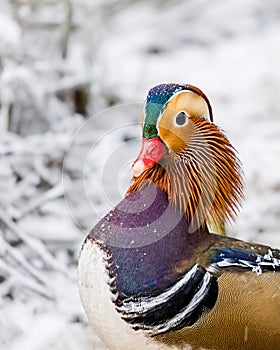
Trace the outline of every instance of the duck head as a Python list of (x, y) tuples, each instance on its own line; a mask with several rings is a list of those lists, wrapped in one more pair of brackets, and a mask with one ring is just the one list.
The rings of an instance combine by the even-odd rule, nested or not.
[(225, 135), (213, 122), (212, 108), (206, 95), (198, 88), (190, 85), (170, 84), (162, 84), (149, 90), (144, 106), (142, 127), (143, 131), (142, 146), (139, 154), (132, 167), (133, 177), (133, 182), (128, 192), (136, 191), (150, 184), (154, 183), (167, 193), (169, 199), (174, 207), (185, 213), (189, 222), (193, 222), (196, 226), (201, 227), (206, 223), (214, 222), (217, 226), (224, 225), (227, 220), (233, 219), (238, 210), (240, 202), (243, 197), (243, 183), (241, 167), (235, 150)]

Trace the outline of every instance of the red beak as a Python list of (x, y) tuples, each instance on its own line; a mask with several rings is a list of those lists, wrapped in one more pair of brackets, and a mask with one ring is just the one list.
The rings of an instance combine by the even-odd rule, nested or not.
[(132, 170), (134, 178), (135, 177), (139, 177), (143, 172), (144, 171), (150, 168), (162, 158), (166, 153), (166, 149), (163, 143), (158, 136), (154, 138), (149, 139), (143, 138), (142, 141), (142, 146), (140, 152), (140, 153), (135, 161), (132, 166)]

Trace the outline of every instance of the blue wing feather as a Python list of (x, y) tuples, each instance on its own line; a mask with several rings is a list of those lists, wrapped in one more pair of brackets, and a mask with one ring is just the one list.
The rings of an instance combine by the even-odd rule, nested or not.
[(208, 256), (208, 262), (211, 267), (217, 268), (234, 268), (238, 267), (241, 268), (250, 269), (257, 273), (261, 273), (265, 271), (265, 270), (272, 271), (280, 270), (280, 252), (276, 250), (273, 250), (268, 247), (267, 252), (264, 254), (255, 253), (251, 250), (247, 249), (227, 247), (218, 247), (220, 248), (210, 249), (207, 254)]

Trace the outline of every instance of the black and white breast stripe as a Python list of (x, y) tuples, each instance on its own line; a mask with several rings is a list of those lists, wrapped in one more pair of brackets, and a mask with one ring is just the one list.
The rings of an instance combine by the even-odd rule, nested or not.
[(121, 314), (123, 319), (132, 325), (133, 329), (137, 330), (140, 329), (151, 335), (157, 335), (172, 330), (179, 329), (187, 325), (190, 326), (195, 323), (202, 313), (214, 306), (217, 298), (218, 288), (216, 278), (199, 265), (195, 264), (183, 277), (167, 290), (155, 295), (146, 296), (142, 295), (133, 296), (122, 301), (121, 305), (116, 304), (116, 308)]

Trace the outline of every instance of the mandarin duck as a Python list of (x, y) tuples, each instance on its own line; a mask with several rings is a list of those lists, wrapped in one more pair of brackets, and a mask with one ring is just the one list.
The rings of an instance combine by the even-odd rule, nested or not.
[(210, 221), (222, 225), (236, 216), (243, 194), (243, 183), (241, 167), (235, 150), (225, 135), (213, 122), (212, 110), (208, 99), (201, 90), (191, 85), (164, 84), (152, 88), (148, 93), (143, 110), (143, 136), (140, 154), (132, 166), (133, 180), (124, 199), (94, 226), (84, 242), (79, 259), (78, 274), (81, 299), (90, 323), (106, 346), (112, 350), (136, 350), (207, 349), (211, 350), (266, 349), (280, 349), (280, 251), (265, 245), (250, 243), (209, 232)]

